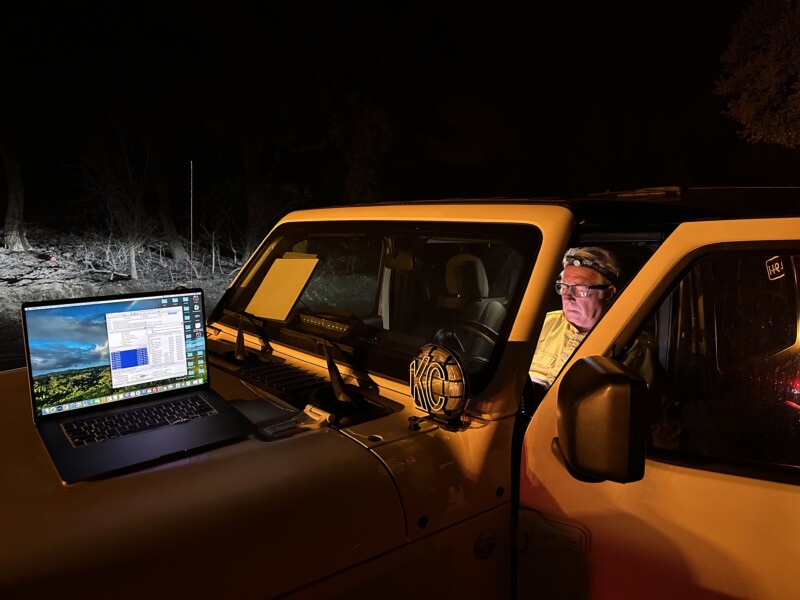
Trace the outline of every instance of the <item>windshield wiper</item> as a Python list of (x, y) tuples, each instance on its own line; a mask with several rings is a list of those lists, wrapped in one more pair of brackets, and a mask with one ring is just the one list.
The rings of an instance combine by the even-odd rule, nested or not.
[(336, 399), (342, 403), (354, 407), (360, 404), (347, 394), (341, 374), (335, 362), (331, 357), (327, 348), (328, 342), (323, 338), (318, 341), (322, 344), (323, 352), (327, 366), (329, 375)]
[(267, 352), (272, 352), (272, 348), (269, 344), (269, 339), (264, 329), (263, 322), (257, 321), (255, 316), (245, 311), (232, 311), (226, 308), (223, 313), (233, 316), (239, 316), (239, 323), (237, 329), (237, 334), (233, 354), (235, 361), (244, 362), (250, 357), (244, 341), (244, 324), (246, 320), (256, 328), (260, 341)]
[(346, 387), (338, 367), (330, 354), (328, 346), (330, 345), (342, 351), (346, 346), (342, 347), (336, 342), (332, 341), (320, 336), (288, 328), (282, 329), (282, 335), (286, 337), (293, 337), (312, 342), (318, 346), (322, 346), (322, 354), (325, 359), (329, 377), (336, 400), (342, 405), (354, 409), (359, 409), (370, 405), (359, 393), (352, 396), (347, 392)]

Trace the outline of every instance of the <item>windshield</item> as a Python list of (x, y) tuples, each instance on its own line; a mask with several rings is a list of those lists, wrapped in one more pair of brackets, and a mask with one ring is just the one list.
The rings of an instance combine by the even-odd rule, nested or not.
[(346, 362), (357, 368), (406, 381), (411, 360), (427, 343), (438, 343), (455, 351), (463, 360), (475, 387), (485, 385), (503, 347), (542, 239), (538, 230), (530, 225), (473, 223), (362, 222), (286, 223), (275, 230), (215, 312), (228, 325), (239, 327), (242, 312), (250, 318), (241, 321), (249, 332), (320, 355), (320, 344), (307, 341), (309, 336), (328, 340)]

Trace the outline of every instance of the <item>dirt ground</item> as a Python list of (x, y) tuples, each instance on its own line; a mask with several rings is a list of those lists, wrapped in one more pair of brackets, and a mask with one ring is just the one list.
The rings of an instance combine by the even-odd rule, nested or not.
[(110, 273), (87, 264), (82, 236), (54, 232), (43, 229), (28, 230), (27, 237), (33, 248), (27, 252), (10, 252), (0, 247), (0, 371), (25, 365), (20, 317), (20, 304), (25, 301), (107, 295), (135, 291), (169, 290), (181, 285), (201, 288), (205, 291), (207, 312), (213, 308), (234, 276), (237, 265), (223, 263), (221, 273), (218, 267), (212, 275), (207, 268), (194, 268), (201, 273), (189, 278), (190, 269), (185, 268), (185, 277), (177, 277), (175, 268), (148, 269), (148, 274), (137, 280), (125, 279), (115, 275), (113, 281)]

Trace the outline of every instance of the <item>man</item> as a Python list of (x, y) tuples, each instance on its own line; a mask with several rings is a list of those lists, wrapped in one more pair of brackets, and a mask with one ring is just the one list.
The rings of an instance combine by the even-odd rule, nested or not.
[(563, 366), (586, 335), (597, 323), (608, 307), (617, 290), (616, 285), (620, 272), (619, 263), (611, 252), (597, 247), (569, 248), (562, 261), (563, 270), (556, 284), (556, 290), (562, 301), (562, 310), (549, 312), (546, 316), (529, 372), (532, 381), (549, 388)]

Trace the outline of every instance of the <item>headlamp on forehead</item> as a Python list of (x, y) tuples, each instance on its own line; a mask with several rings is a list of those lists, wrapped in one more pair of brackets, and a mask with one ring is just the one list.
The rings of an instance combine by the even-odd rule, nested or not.
[(616, 283), (620, 270), (615, 257), (609, 252), (601, 248), (588, 247), (590, 248), (572, 248), (567, 251), (562, 262), (562, 266), (577, 266), (589, 268), (599, 273), (614, 284)]

